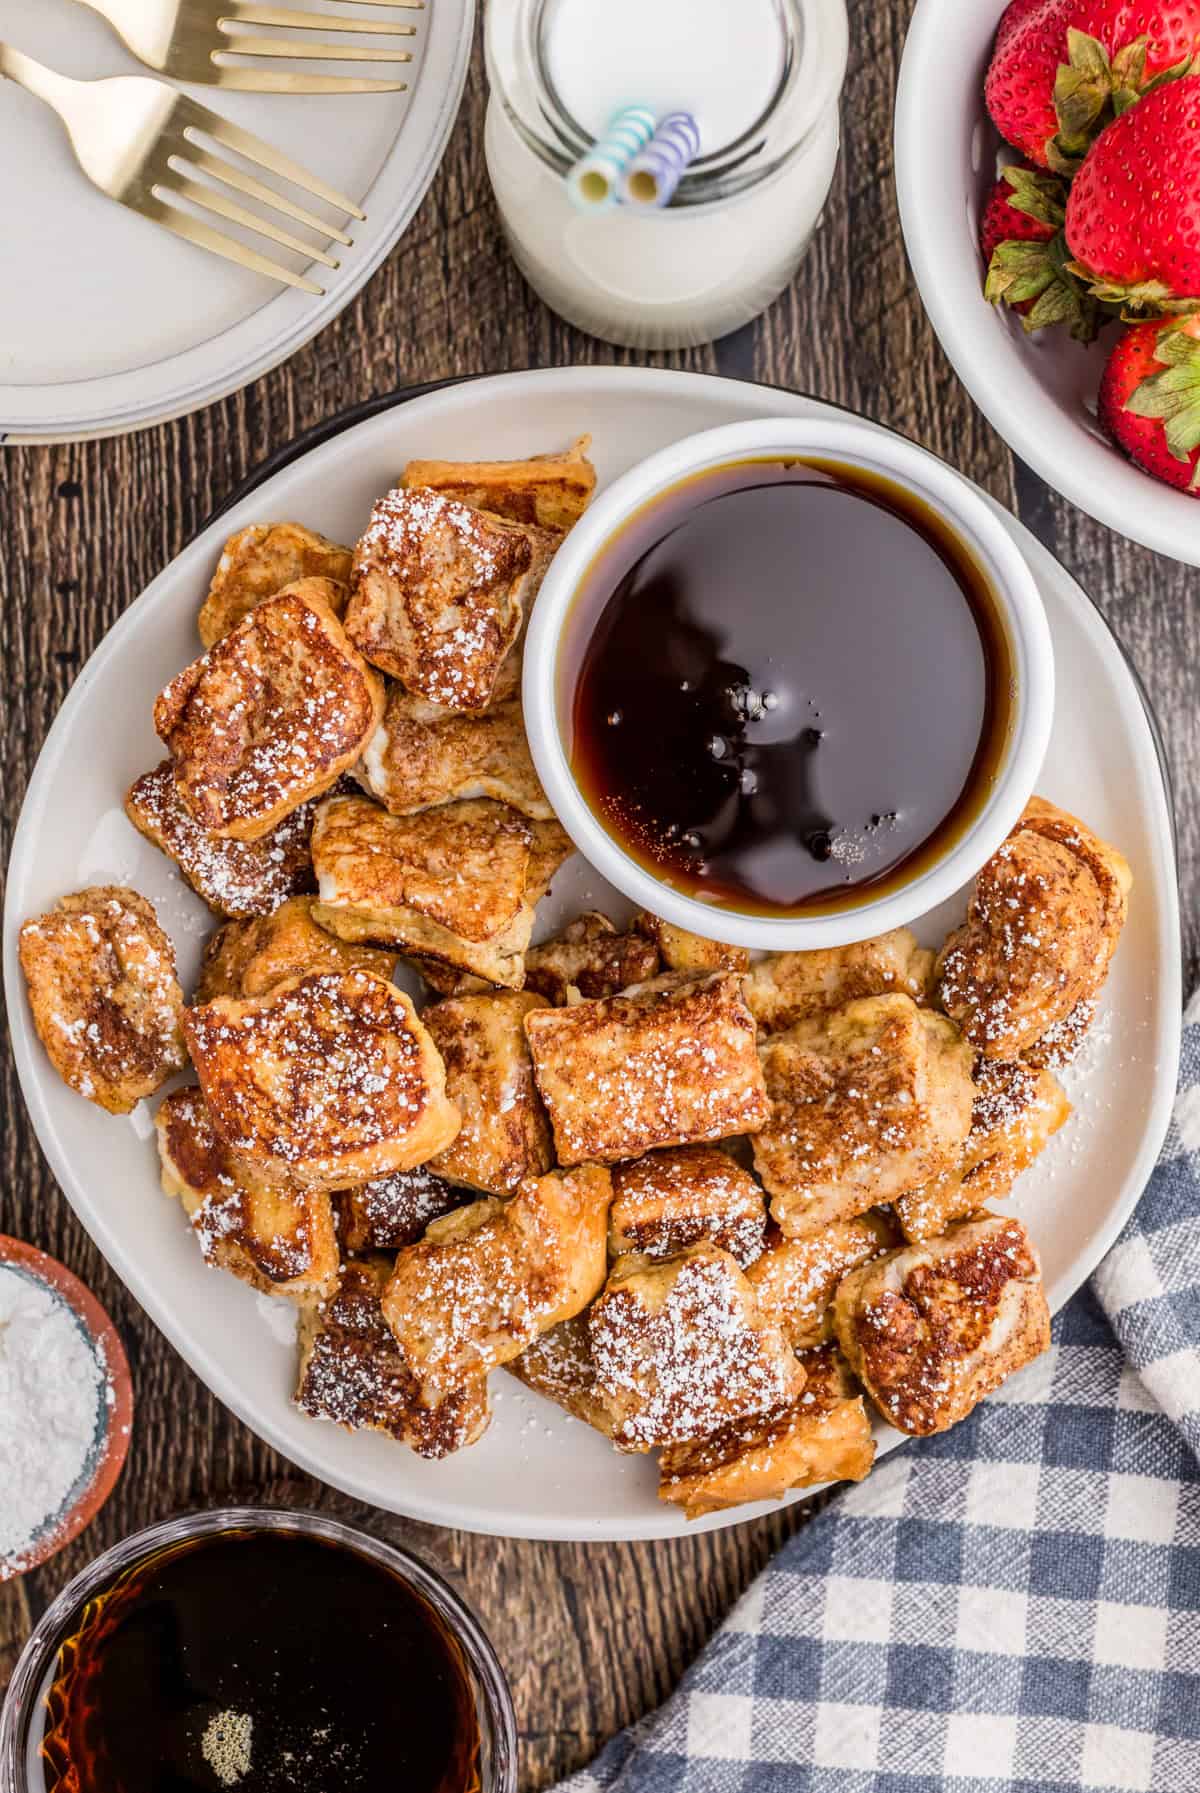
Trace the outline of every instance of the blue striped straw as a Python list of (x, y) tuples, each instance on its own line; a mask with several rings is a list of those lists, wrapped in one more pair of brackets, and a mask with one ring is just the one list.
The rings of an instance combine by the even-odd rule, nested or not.
[(595, 211), (608, 209), (617, 202), (620, 175), (628, 162), (651, 141), (655, 127), (654, 114), (645, 108), (634, 106), (623, 109), (614, 116), (605, 134), (568, 172), (566, 177), (569, 194), (579, 209)]
[(700, 133), (694, 117), (688, 112), (674, 112), (663, 117), (649, 143), (624, 166), (620, 182), (620, 196), (624, 202), (639, 209), (659, 209), (668, 205), (685, 170), (700, 152)]

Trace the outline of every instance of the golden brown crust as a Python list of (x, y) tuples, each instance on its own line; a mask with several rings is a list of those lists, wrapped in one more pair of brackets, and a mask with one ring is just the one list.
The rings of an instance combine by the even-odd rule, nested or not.
[(486, 1197), (431, 1224), (421, 1242), (400, 1251), (383, 1302), (385, 1317), (420, 1382), (423, 1399), (433, 1402), (468, 1377), (512, 1360), (538, 1335), (580, 1312), (602, 1286), (606, 1267), (605, 1244), (611, 1185), (607, 1170), (591, 1165), (526, 1180), (509, 1200)]
[(458, 803), (406, 817), (391, 816), (365, 798), (331, 798), (319, 810), (311, 844), (321, 897), (313, 913), (317, 922), (342, 938), (390, 945), (410, 956), (432, 958), (474, 973), (495, 984), (519, 989), (524, 979), (524, 954), (533, 924), (533, 903), (527, 890), (535, 826), (507, 806), (482, 799)]
[(52, 911), (24, 922), (19, 934), (19, 952), (35, 1028), (57, 1072), (71, 1088), (111, 1113), (128, 1113), (186, 1063), (181, 1021), (183, 1002), (172, 943), (159, 925), (152, 905), (135, 890), (103, 885), (63, 897)]
[(526, 1386), (556, 1403), (568, 1413), (611, 1438), (615, 1422), (614, 1413), (598, 1387), (592, 1356), (586, 1312), (563, 1322), (538, 1337), (505, 1367)]
[(421, 1404), (417, 1384), (384, 1320), (380, 1300), (392, 1267), (386, 1258), (374, 1257), (345, 1263), (334, 1291), (323, 1302), (311, 1304), (302, 1316), (300, 1330), (301, 1359), (296, 1404), (311, 1417), (327, 1419), (349, 1430), (376, 1430), (407, 1444), (423, 1457), (439, 1459), (478, 1440), (490, 1421), (486, 1376), (474, 1376), (432, 1408)]
[(983, 1058), (976, 1064), (972, 1124), (959, 1166), (897, 1198), (894, 1207), (905, 1236), (910, 1242), (939, 1236), (950, 1222), (1008, 1197), (1015, 1182), (1069, 1117), (1072, 1106), (1052, 1073), (1020, 1061), (1013, 1063)]
[(389, 692), (382, 722), (365, 749), (361, 769), (363, 783), (391, 814), (406, 815), (459, 800), (486, 797), (503, 803), (534, 819), (551, 820), (554, 814), (535, 771), (529, 750), (519, 700), (502, 703), (479, 715), (448, 714), (394, 685)]
[(317, 579), (330, 586), (325, 599), (339, 616), (347, 600), (353, 552), (298, 524), (286, 523), (250, 525), (228, 537), (198, 618), (199, 637), (207, 650), (226, 635), (257, 605), (286, 586), (300, 580)]
[(1020, 1221), (986, 1214), (953, 1225), (943, 1237), (888, 1253), (850, 1272), (839, 1287), (834, 1308), (838, 1341), (853, 1370), (888, 1420), (904, 1431), (919, 1437), (948, 1429), (1018, 1369), (1050, 1346), (1050, 1319), (1037, 1255)]
[(762, 1317), (755, 1293), (733, 1257), (706, 1240), (662, 1261), (629, 1256), (618, 1260), (587, 1318), (598, 1388), (615, 1415), (614, 1440), (622, 1450), (640, 1451), (708, 1436), (726, 1424), (771, 1410), (792, 1400), (803, 1387), (803, 1372), (780, 1330)]
[(1124, 857), (1073, 817), (1035, 796), (1002, 846), (979, 872), (965, 922), (947, 938), (936, 967), (937, 999), (977, 1050), (987, 1056), (1011, 1061), (1029, 1052), (1035, 1063), (1052, 1066), (1067, 1061), (1086, 1031), (1124, 923), (1131, 875)]
[(523, 1023), (525, 1015), (544, 1005), (538, 996), (509, 991), (446, 1000), (427, 1009), (422, 1018), (445, 1065), (447, 1094), (459, 1111), (463, 1125), (453, 1142), (430, 1163), (430, 1169), (445, 1178), (496, 1195), (509, 1195), (525, 1177), (542, 1175), (553, 1163), (549, 1126), (536, 1089)]
[(658, 949), (664, 970), (694, 975), (715, 971), (747, 972), (750, 965), (749, 949), (725, 944), (694, 933), (644, 910), (634, 917), (632, 926)]
[(305, 580), (266, 599), (212, 649), (177, 676), (158, 697), (154, 710), (155, 728), (174, 756), (176, 784), (182, 801), (207, 831), (232, 839), (259, 840), (302, 803), (329, 790), (360, 755), (378, 725), (383, 709), (383, 685), (353, 646), (329, 605)]
[(597, 474), (586, 453), (591, 437), (584, 434), (567, 451), (538, 455), (519, 461), (461, 462), (414, 460), (407, 463), (402, 476), (404, 487), (436, 490), (443, 495), (502, 518), (565, 534), (585, 511), (594, 491)]
[(261, 1293), (307, 1298), (327, 1292), (338, 1270), (339, 1257), (329, 1196), (276, 1187), (249, 1176), (235, 1163), (216, 1133), (201, 1091), (193, 1086), (170, 1093), (159, 1106), (155, 1119), (164, 1192), (181, 1200), (207, 1263), (225, 1269)]
[(454, 1138), (460, 1119), (445, 1095), (442, 1061), (406, 994), (382, 980), (359, 971), (294, 978), (255, 1000), (222, 998), (187, 1011), (184, 1030), (214, 1124), (237, 1161), (267, 1178), (330, 1191), (425, 1162)]
[(334, 1193), (334, 1204), (339, 1237), (343, 1250), (349, 1254), (395, 1251), (420, 1239), (430, 1223), (473, 1199), (471, 1192), (434, 1174), (426, 1165), (409, 1170), (398, 1171)]
[(973, 1053), (946, 1018), (916, 1006), (908, 995), (891, 994), (854, 1001), (769, 1038), (760, 1051), (772, 1107), (770, 1121), (753, 1139), (755, 1169), (772, 1198), (771, 1213), (784, 1233), (795, 1238), (864, 1211), (956, 1165), (971, 1119)]
[(301, 895), (281, 904), (270, 914), (253, 920), (228, 922), (209, 939), (192, 1001), (200, 1005), (221, 996), (259, 997), (290, 978), (320, 973), (361, 970), (389, 982), (396, 963), (394, 952), (352, 945), (321, 929), (312, 918), (313, 897)]
[(133, 783), (125, 797), (125, 811), (132, 824), (175, 863), (190, 887), (217, 913), (234, 919), (268, 915), (290, 897), (316, 890), (309, 845), (315, 806), (310, 801), (289, 813), (267, 835), (256, 841), (233, 840), (210, 833), (195, 818), (180, 797), (171, 760), (167, 759)]
[(621, 933), (601, 912), (591, 911), (576, 917), (559, 935), (530, 948), (526, 954), (526, 987), (537, 991), (555, 1006), (566, 1006), (572, 990), (587, 1001), (607, 997), (656, 977), (661, 967), (658, 946), (637, 930)]
[(927, 1000), (934, 959), (933, 952), (920, 948), (910, 930), (901, 927), (876, 938), (844, 947), (804, 952), (784, 952), (766, 956), (751, 967), (744, 986), (746, 1000), (762, 1034), (787, 1031), (799, 1021), (825, 1013), (852, 1000), (895, 992), (906, 994), (920, 1005)]
[(614, 1198), (609, 1221), (609, 1251), (614, 1257), (633, 1252), (656, 1258), (673, 1256), (689, 1245), (706, 1238), (730, 1253), (744, 1269), (762, 1253), (767, 1219), (763, 1194), (758, 1184), (728, 1153), (714, 1145), (700, 1144), (651, 1152), (638, 1159), (617, 1165), (613, 1174)]
[(769, 1107), (755, 1050), (754, 1023), (741, 998), (739, 977), (729, 972), (697, 978), (674, 977), (612, 998), (530, 1013), (525, 1024), (539, 1089), (549, 1113), (560, 1163), (630, 1159), (658, 1147), (702, 1142), (753, 1131), (766, 1121)]
[(804, 1353), (800, 1361), (807, 1377), (802, 1393), (791, 1404), (768, 1414), (732, 1424), (704, 1440), (667, 1447), (660, 1457), (659, 1498), (683, 1507), (689, 1520), (749, 1502), (782, 1498), (789, 1490), (843, 1480), (863, 1480), (874, 1460), (874, 1442), (863, 1400), (841, 1357), (829, 1347)]
[(430, 491), (395, 488), (375, 503), (369, 525), (355, 550), (351, 600), (346, 613), (347, 631), (369, 661), (400, 681), (411, 692), (454, 711), (484, 711), (496, 696), (500, 669), (521, 634), (525, 605), (532, 601), (535, 573), (546, 565), (557, 539), (500, 519)]
[(833, 1336), (833, 1303), (838, 1285), (849, 1270), (899, 1243), (898, 1229), (885, 1211), (872, 1211), (852, 1218), (835, 1221), (808, 1238), (788, 1239), (777, 1233), (746, 1272), (764, 1314), (777, 1323), (795, 1350), (802, 1351), (823, 1344)]

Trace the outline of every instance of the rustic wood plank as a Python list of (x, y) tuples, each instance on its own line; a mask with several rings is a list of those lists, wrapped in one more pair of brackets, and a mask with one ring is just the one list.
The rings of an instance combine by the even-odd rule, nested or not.
[[(1200, 808), (1184, 775), (1200, 755), (1200, 667), (1188, 572), (1123, 542), (1062, 503), (1020, 468), (962, 391), (936, 344), (906, 266), (892, 187), (890, 108), (910, 0), (855, 0), (842, 159), (824, 219), (796, 284), (758, 324), (720, 344), (670, 356), (639, 357), (590, 341), (550, 315), (528, 290), (505, 253), (482, 162), (483, 73), (477, 47), (463, 110), (442, 169), (405, 239), (350, 307), (286, 366), (198, 415), (124, 440), (7, 452), (0, 481), (0, 651), (6, 674), (0, 697), (8, 753), (0, 817), (3, 856), (39, 743), (85, 658), (138, 591), (193, 536), (215, 504), (261, 459), (305, 428), (352, 402), (404, 384), (448, 375), (570, 362), (654, 362), (778, 381), (847, 404), (930, 445), (1023, 515), (1078, 574), (1133, 654), (1163, 719), (1179, 783), (1182, 866), (1189, 890), (1200, 866)], [(801, 1509), (718, 1533), (650, 1545), (553, 1545), (480, 1538), (403, 1521), (359, 1507), (284, 1464), (223, 1409), (165, 1344), (77, 1225), (38, 1152), (6, 1054), (1, 1087), (0, 1226), (60, 1255), (109, 1305), (129, 1349), (137, 1395), (136, 1429), (123, 1482), (95, 1524), (54, 1562), (0, 1593), (0, 1688), (23, 1636), (51, 1596), (101, 1547), (169, 1512), (246, 1499), (319, 1507), (436, 1555), (476, 1605), (511, 1671), (523, 1743), (523, 1788), (542, 1788), (587, 1759), (612, 1732), (659, 1702), (754, 1573), (806, 1516)], [(1196, 916), (1186, 920), (1189, 976), (1200, 958)]]

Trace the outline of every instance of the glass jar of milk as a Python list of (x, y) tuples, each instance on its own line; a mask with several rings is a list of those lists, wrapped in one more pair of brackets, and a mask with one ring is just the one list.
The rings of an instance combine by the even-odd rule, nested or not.
[[(680, 348), (722, 336), (756, 317), (791, 281), (819, 218), (832, 181), (838, 146), (837, 105), (847, 60), (848, 32), (844, 0), (604, 0), (486, 0), (485, 37), (491, 91), (486, 120), (486, 161), (513, 256), (528, 281), (548, 304), (571, 323), (612, 342), (643, 349)], [(658, 117), (681, 109), (694, 115), (700, 130), (701, 152), (683, 175), (670, 206), (651, 212), (620, 205), (604, 211), (578, 210), (563, 178), (623, 107), (646, 107)]]

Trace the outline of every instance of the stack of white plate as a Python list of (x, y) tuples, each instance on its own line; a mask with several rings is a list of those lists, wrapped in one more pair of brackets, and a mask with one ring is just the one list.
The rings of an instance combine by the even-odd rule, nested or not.
[[(0, 81), (0, 191), (4, 220), (4, 276), (0, 283), (0, 441), (55, 441), (121, 433), (175, 418), (235, 391), (290, 356), (343, 309), (395, 244), (421, 201), (442, 156), (461, 97), (472, 41), (474, 0), (430, 0), (422, 12), (394, 15), (418, 23), (406, 92), (333, 97), (229, 93), (210, 87), (188, 87), (193, 97), (261, 136), (358, 201), (367, 214), (336, 272), (322, 273), (323, 298), (286, 288), (186, 244), (97, 192), (79, 170), (62, 126), (48, 107), (13, 84)], [(104, 21), (75, 0), (7, 0), (2, 31), (8, 42), (77, 79), (144, 72)]]

